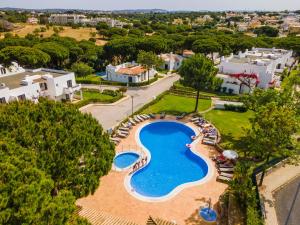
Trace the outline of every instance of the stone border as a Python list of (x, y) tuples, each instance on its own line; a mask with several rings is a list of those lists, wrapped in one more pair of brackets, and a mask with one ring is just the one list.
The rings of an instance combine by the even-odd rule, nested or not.
[[(167, 195), (160, 197), (149, 197), (141, 195), (135, 192), (130, 183), (131, 178), (137, 171), (133, 173), (127, 175), (124, 180), (124, 184), (125, 188), (129, 194), (138, 199), (145, 202), (159, 202), (166, 201), (172, 198), (178, 194), (183, 190), (186, 188), (196, 186), (205, 183), (213, 177), (213, 167), (211, 163), (207, 157), (195, 151), (196, 146), (200, 140), (198, 137), (197, 139), (192, 142), (190, 150), (196, 155), (202, 159), (204, 160), (207, 165), (208, 169), (206, 176), (201, 179), (197, 181), (185, 183), (178, 186), (169, 193)], [(142, 147), (146, 154), (148, 158), (148, 162), (145, 166), (149, 163), (151, 159), (151, 155), (149, 150), (142, 144), (139, 138), (140, 131), (146, 126), (150, 124), (165, 121), (170, 122), (174, 122), (182, 124), (188, 127), (194, 131), (197, 136), (199, 135), (199, 131), (193, 127), (192, 127), (186, 123), (181, 122), (173, 120), (157, 120), (152, 122), (148, 122), (139, 127), (136, 132), (135, 137), (136, 142)], [(145, 167), (140, 168), (141, 169)]]

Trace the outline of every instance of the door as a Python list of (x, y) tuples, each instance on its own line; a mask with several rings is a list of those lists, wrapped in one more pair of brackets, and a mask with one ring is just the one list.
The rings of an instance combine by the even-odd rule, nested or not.
[(132, 77), (128, 77), (128, 82), (131, 83), (133, 82), (133, 78)]

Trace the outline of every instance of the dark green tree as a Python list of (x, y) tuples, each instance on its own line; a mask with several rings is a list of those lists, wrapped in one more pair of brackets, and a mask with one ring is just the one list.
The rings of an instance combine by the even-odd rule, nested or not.
[(194, 88), (197, 90), (196, 101), (195, 109), (194, 111), (196, 112), (198, 108), (198, 102), (201, 88), (202, 90), (211, 88), (214, 79), (217, 71), (215, 67), (214, 66), (213, 62), (206, 57), (200, 54), (197, 54), (185, 60), (184, 60), (179, 70), (179, 73), (182, 78), (182, 83), (187, 86)]
[(88, 75), (92, 74), (94, 72), (93, 68), (92, 68), (88, 65), (84, 63), (80, 62), (81, 63), (74, 63), (71, 68), (71, 69), (75, 74), (76, 76), (81, 77), (86, 77)]

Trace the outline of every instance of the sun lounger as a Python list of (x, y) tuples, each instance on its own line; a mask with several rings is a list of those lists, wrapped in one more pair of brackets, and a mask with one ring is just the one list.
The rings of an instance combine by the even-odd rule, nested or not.
[(223, 172), (219, 174), (221, 175), (219, 176), (223, 176), (229, 178), (233, 178), (234, 175), (231, 173), (225, 173)]
[(211, 145), (215, 145), (216, 143), (217, 142), (206, 138), (203, 138), (202, 141), (203, 144)]
[(187, 113), (182, 113), (181, 115), (176, 117), (177, 120), (184, 118), (184, 117), (186, 114)]
[(133, 126), (137, 124), (136, 123), (132, 118), (129, 118), (129, 121)]
[(149, 114), (150, 118), (155, 119), (157, 117), (153, 114)]
[(134, 116), (133, 120), (134, 118), (134, 122), (135, 121), (138, 123), (143, 122), (136, 116)]
[(118, 132), (119, 133), (121, 133), (127, 136), (129, 135), (129, 132), (125, 131), (123, 131), (119, 129)]
[(111, 137), (110, 140), (116, 142), (120, 142), (121, 140), (119, 138)]
[(230, 163), (231, 164), (221, 163), (216, 165), (218, 168), (234, 168), (234, 165)]
[(121, 127), (120, 126), (119, 130), (129, 132), (129, 128)]
[(128, 136), (120, 132), (117, 132), (117, 136), (122, 138), (126, 138)]
[(233, 179), (223, 176), (218, 176), (217, 179), (217, 181), (222, 182), (228, 182), (232, 180)]
[(166, 113), (164, 112), (160, 114), (160, 119), (164, 119), (166, 115)]
[(141, 114), (142, 115), (138, 115), (144, 120), (147, 120), (147, 116), (146, 118), (145, 115)]
[(199, 117), (196, 117), (189, 120), (192, 122), (199, 121), (201, 119)]
[(142, 122), (145, 120), (139, 115), (137, 115), (137, 118)]
[(129, 123), (122, 123), (121, 125), (126, 128), (127, 128), (131, 129), (132, 127), (133, 126)]
[(150, 116), (146, 114), (142, 114), (146, 119), (150, 119)]
[(218, 168), (218, 171), (221, 172), (234, 172), (234, 168)]

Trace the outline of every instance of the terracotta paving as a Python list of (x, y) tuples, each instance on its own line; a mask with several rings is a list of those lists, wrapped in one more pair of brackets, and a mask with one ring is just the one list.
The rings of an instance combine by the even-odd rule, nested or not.
[[(162, 202), (144, 202), (134, 197), (127, 192), (124, 186), (124, 179), (129, 171), (119, 172), (112, 170), (105, 176), (101, 178), (99, 187), (94, 194), (77, 200), (77, 204), (85, 208), (95, 210), (117, 216), (139, 224), (146, 224), (147, 219), (150, 215), (154, 217), (158, 217), (166, 220), (175, 222), (178, 224), (200, 224), (199, 218), (197, 214), (199, 207), (206, 205), (209, 198), (211, 198), (213, 206), (215, 206), (219, 197), (225, 190), (228, 185), (216, 181), (217, 172), (212, 161), (213, 176), (207, 182), (191, 187), (186, 188), (170, 199)], [(116, 152), (129, 149), (124, 149), (124, 146), (137, 146), (135, 139), (135, 135), (137, 130), (140, 125), (136, 125), (131, 131), (130, 134), (127, 138), (122, 140), (120, 144), (116, 148)], [(216, 150), (212, 147), (203, 145), (199, 142), (196, 147), (197, 151), (208, 158), (213, 155), (217, 154)], [(168, 117), (165, 119), (174, 119), (174, 117)], [(189, 125), (194, 126), (193, 124), (189, 123)]]

